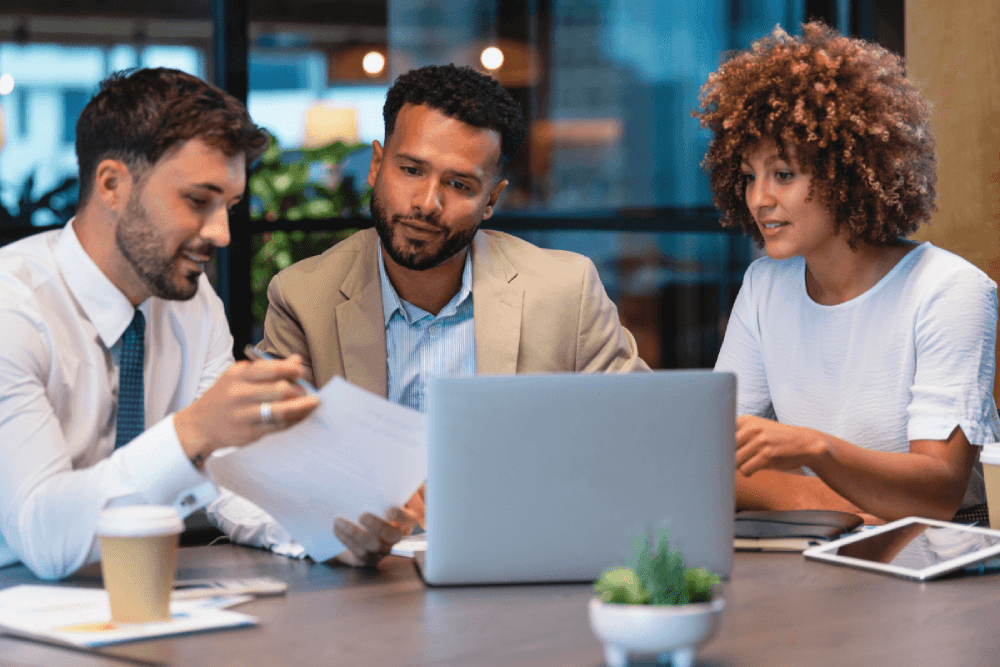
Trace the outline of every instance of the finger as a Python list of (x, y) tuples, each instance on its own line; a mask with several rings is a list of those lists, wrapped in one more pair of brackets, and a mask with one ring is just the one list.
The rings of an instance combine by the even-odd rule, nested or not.
[(409, 510), (422, 519), (426, 512), (426, 506), (423, 491), (424, 487), (423, 486), (413, 495), (403, 508)]
[(405, 508), (391, 507), (387, 512), (387, 518), (394, 524), (395, 524), (402, 533), (407, 535), (411, 533), (418, 524), (422, 525), (423, 515)]
[[(769, 461), (769, 449), (765, 446), (754, 450), (741, 450), (737, 454), (737, 469), (746, 476), (749, 476), (760, 470), (767, 468)], [(745, 455), (741, 461), (739, 457), (740, 453), (745, 451)]]
[(271, 406), (272, 414), (272, 419), (283, 428), (299, 422), (317, 408), (320, 402), (316, 395), (303, 395), (294, 398), (273, 402)]
[(397, 526), (382, 519), (370, 513), (363, 513), (360, 518), (361, 524), (366, 528), (368, 532), (379, 540), (380, 544), (378, 548), (381, 551), (387, 551), (391, 549), (392, 545), (402, 539), (403, 534)]
[(304, 368), (300, 360), (296, 355), (287, 359), (279, 360), (257, 360), (250, 362), (238, 369), (240, 377), (251, 382), (272, 381), (282, 379), (295, 383), (304, 373)]
[(334, 534), (362, 563), (371, 563), (378, 561), (381, 545), (376, 537), (355, 524), (342, 518), (337, 518), (334, 524)]
[(736, 464), (737, 468), (739, 468), (756, 455), (759, 447), (767, 443), (757, 443), (753, 441), (749, 441), (737, 448), (735, 456)]

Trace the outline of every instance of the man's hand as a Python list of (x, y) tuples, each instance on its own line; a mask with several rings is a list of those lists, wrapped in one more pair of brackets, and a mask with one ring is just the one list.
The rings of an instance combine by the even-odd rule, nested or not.
[(402, 508), (391, 507), (384, 518), (368, 513), (362, 514), (358, 525), (339, 516), (334, 523), (334, 535), (346, 546), (348, 550), (338, 555), (334, 560), (356, 567), (373, 566), (390, 553), (393, 545), (405, 536), (410, 534), (417, 525), (423, 526), (424, 518), (424, 484)]
[[(319, 404), (318, 398), (305, 392), (296, 382), (303, 372), (300, 356), (294, 355), (282, 360), (239, 361), (230, 366), (208, 390), (190, 406), (175, 414), (174, 423), (180, 442), (189, 458), (202, 457), (221, 447), (246, 445), (269, 433), (284, 429), (302, 420)], [(270, 416), (266, 421), (267, 407), (262, 408), (263, 403), (270, 407)]]
[(813, 457), (820, 455), (824, 444), (820, 433), (809, 428), (793, 426), (751, 415), (742, 415), (736, 419), (736, 469), (745, 477), (765, 469), (788, 471), (808, 466)]

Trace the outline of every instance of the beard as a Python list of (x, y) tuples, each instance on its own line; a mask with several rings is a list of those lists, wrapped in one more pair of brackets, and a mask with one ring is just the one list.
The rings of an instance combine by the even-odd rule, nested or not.
[(138, 193), (134, 193), (127, 205), (124, 214), (118, 219), (115, 231), (115, 242), (119, 250), (152, 295), (163, 299), (183, 301), (191, 299), (196, 293), (201, 272), (183, 268), (182, 263), (185, 253), (189, 252), (195, 255), (213, 257), (216, 248), (210, 241), (186, 242), (171, 257), (166, 254), (164, 240), (148, 219), (147, 213), (139, 200)]
[[(371, 206), (372, 218), (383, 247), (391, 259), (397, 264), (410, 270), (421, 271), (436, 267), (450, 259), (469, 246), (480, 226), (478, 223), (470, 229), (453, 231), (449, 233), (436, 216), (408, 215), (393, 214), (390, 220), (376, 195), (373, 191)], [(423, 239), (397, 239), (394, 233), (404, 219), (417, 221), (440, 230), (444, 236), (436, 248)]]

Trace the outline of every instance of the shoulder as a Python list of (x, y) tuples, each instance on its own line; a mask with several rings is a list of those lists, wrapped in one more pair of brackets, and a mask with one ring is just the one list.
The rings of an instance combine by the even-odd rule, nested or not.
[(34, 311), (45, 311), (40, 301), (38, 296), (53, 291), (61, 292), (59, 286), (62, 281), (53, 250), (61, 230), (56, 230), (33, 235), (0, 248), (0, 308), (8, 312), (17, 312), (25, 316)]
[(10, 288), (20, 285), (30, 288), (40, 282), (49, 280), (59, 273), (53, 250), (61, 230), (54, 230), (33, 235), (9, 244), (0, 248), (0, 285)]
[(951, 252), (926, 243), (912, 252), (920, 254), (914, 256), (901, 289), (902, 297), (915, 308), (918, 322), (925, 326), (935, 326), (935, 322), (943, 322), (946, 327), (964, 327), (977, 330), (994, 328), (997, 315), (997, 285), (991, 278), (970, 262)]
[(505, 259), (516, 272), (519, 278), (561, 281), (579, 281), (583, 276), (596, 271), (592, 261), (586, 256), (570, 251), (542, 248), (520, 238), (507, 233), (493, 230), (482, 230), (476, 242), (474, 260), (494, 262)]
[(965, 288), (972, 287), (984, 292), (996, 292), (996, 283), (980, 269), (967, 260), (958, 255), (927, 242), (912, 251), (915, 255), (909, 273), (908, 280), (926, 289), (944, 288), (952, 286), (957, 282)]
[[(274, 279), (283, 289), (313, 289), (330, 288), (337, 289), (359, 261), (370, 253), (373, 260), (377, 240), (377, 234), (373, 227), (356, 232), (319, 255), (307, 258), (295, 263), (279, 272)], [(372, 270), (377, 271), (373, 265)]]
[(780, 295), (783, 299), (794, 298), (800, 298), (804, 291), (805, 262), (803, 258), (799, 256), (783, 260), (776, 260), (766, 256), (753, 261), (744, 274), (742, 290), (744, 299), (751, 298), (755, 300), (768, 298), (772, 295)]

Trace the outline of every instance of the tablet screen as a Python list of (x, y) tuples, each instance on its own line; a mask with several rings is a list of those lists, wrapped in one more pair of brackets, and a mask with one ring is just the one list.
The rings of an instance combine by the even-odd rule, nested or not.
[(909, 570), (920, 570), (992, 547), (1000, 546), (1000, 535), (970, 531), (962, 526), (944, 526), (920, 522), (915, 522), (883, 532), (878, 532), (864, 538), (839, 546), (833, 553), (841, 556), (890, 565)]

